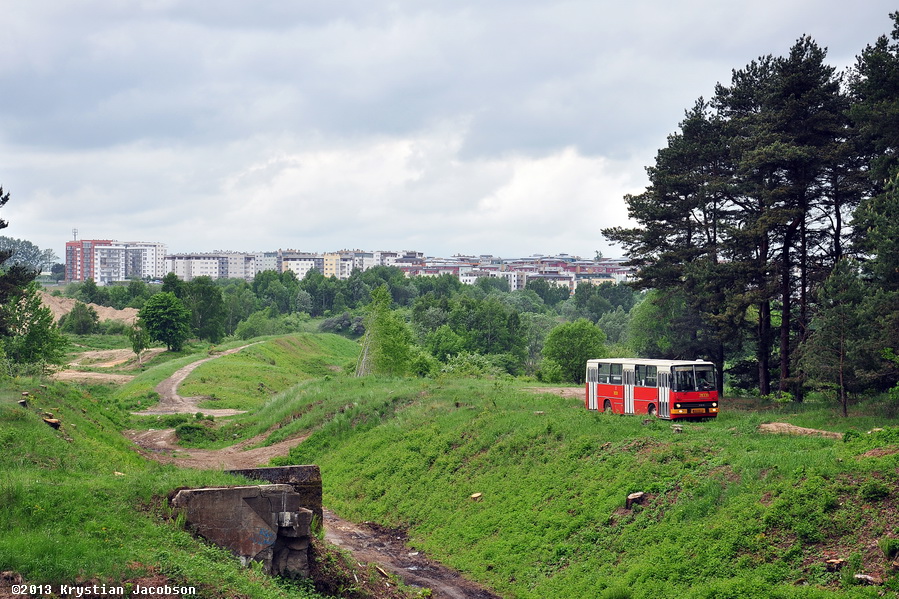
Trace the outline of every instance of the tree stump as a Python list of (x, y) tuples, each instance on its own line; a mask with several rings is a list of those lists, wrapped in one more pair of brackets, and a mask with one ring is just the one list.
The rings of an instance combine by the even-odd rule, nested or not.
[(636, 492), (628, 495), (626, 499), (625, 508), (629, 510), (633, 508), (631, 507), (636, 504), (644, 504), (646, 497), (646, 492)]

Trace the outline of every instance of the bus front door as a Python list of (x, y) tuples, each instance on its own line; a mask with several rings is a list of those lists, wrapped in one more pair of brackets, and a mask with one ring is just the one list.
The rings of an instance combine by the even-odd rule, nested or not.
[(660, 372), (658, 376), (658, 416), (661, 418), (670, 418), (670, 373)]

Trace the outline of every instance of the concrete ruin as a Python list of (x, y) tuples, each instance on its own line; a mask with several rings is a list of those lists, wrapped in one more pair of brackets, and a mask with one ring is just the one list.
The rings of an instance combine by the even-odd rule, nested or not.
[(265, 573), (287, 577), (306, 577), (309, 573), (309, 548), (313, 511), (302, 506), (302, 496), (289, 484), (190, 489), (178, 491), (170, 504), (184, 514), (188, 527), (203, 538), (233, 552), (246, 564), (251, 561), (262, 562)]
[(226, 471), (230, 474), (237, 475), (254, 480), (261, 480), (273, 484), (288, 484), (292, 486), (294, 491), (300, 495), (300, 505), (305, 508), (311, 510), (320, 523), (322, 519), (322, 480), (320, 470), (317, 465), (292, 465), (281, 467), (269, 467), (233, 470)]

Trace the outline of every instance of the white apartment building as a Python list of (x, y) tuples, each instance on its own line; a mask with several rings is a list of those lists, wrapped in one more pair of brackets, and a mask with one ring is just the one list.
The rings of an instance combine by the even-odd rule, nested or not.
[(145, 279), (159, 279), (167, 272), (165, 260), (166, 250), (165, 244), (152, 242), (122, 242), (114, 241), (104, 245), (96, 245), (93, 249), (93, 261), (92, 278), (98, 285), (102, 285), (134, 278)]
[(324, 260), (321, 255), (307, 252), (298, 252), (289, 250), (287, 251), (279, 251), (279, 256), (280, 272), (292, 271), (298, 279), (302, 280), (307, 275), (310, 270), (315, 269), (322, 273), (324, 270), (323, 264)]
[(525, 288), (527, 280), (527, 273), (514, 271), (503, 271), (495, 269), (475, 268), (468, 268), (464, 267), (459, 269), (459, 279), (463, 284), (474, 285), (478, 279), (487, 277), (503, 279), (508, 282), (510, 291), (516, 291)]
[(207, 276), (214, 279), (222, 278), (222, 272), (227, 272), (227, 257), (216, 254), (179, 254), (166, 256), (167, 271), (173, 273), (182, 281), (191, 281), (194, 277)]
[(278, 252), (253, 252), (249, 253), (226, 251), (219, 252), (169, 255), (165, 257), (166, 265), (166, 272), (172, 272), (185, 281), (189, 281), (196, 277), (203, 276), (208, 276), (214, 279), (221, 278), (231, 278), (242, 279), (248, 282), (252, 281), (257, 273), (266, 270), (278, 270)]
[(396, 261), (401, 255), (399, 252), (393, 251), (377, 251), (373, 252), (374, 265), (387, 266), (394, 266)]

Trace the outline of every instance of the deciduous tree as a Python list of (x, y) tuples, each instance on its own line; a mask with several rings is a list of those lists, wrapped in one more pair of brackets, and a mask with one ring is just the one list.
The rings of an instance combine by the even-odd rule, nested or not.
[(382, 285), (371, 292), (372, 301), (368, 306), (365, 327), (366, 331), (363, 341), (363, 351), (357, 371), (358, 375), (373, 374), (383, 374), (391, 376), (402, 376), (409, 373), (411, 361), (414, 355), (412, 337), (407, 325), (391, 308), (391, 297), (387, 285)]
[(130, 340), (133, 352), (137, 355), (139, 365), (142, 365), (142, 354), (149, 346), (151, 340), (143, 322), (139, 320), (131, 326), (128, 331), (129, 340)]
[(200, 276), (184, 284), (182, 301), (191, 314), (191, 327), (194, 334), (200, 339), (208, 340), (213, 343), (217, 343), (225, 336), (225, 328), (226, 310), (221, 289), (207, 276)]
[(94, 308), (81, 302), (76, 302), (71, 311), (60, 319), (59, 327), (62, 331), (79, 335), (84, 335), (93, 333), (97, 331), (99, 324), (99, 316)]
[(190, 334), (191, 313), (177, 297), (171, 292), (160, 292), (149, 298), (139, 312), (139, 317), (150, 338), (165, 344), (169, 351), (180, 351), (184, 342)]
[(576, 383), (583, 383), (585, 378), (586, 363), (589, 359), (605, 357), (605, 334), (591, 322), (585, 319), (580, 319), (573, 322), (565, 323), (554, 328), (547, 337), (543, 350), (543, 356), (559, 365), (565, 380)]
[(23, 291), (21, 295), (10, 298), (4, 305), (0, 306), (0, 318), (6, 325), (9, 333), (3, 340), (2, 346), (7, 359), (16, 364), (57, 364), (62, 362), (68, 342), (57, 327), (50, 309), (43, 305), (36, 284), (32, 282)]

